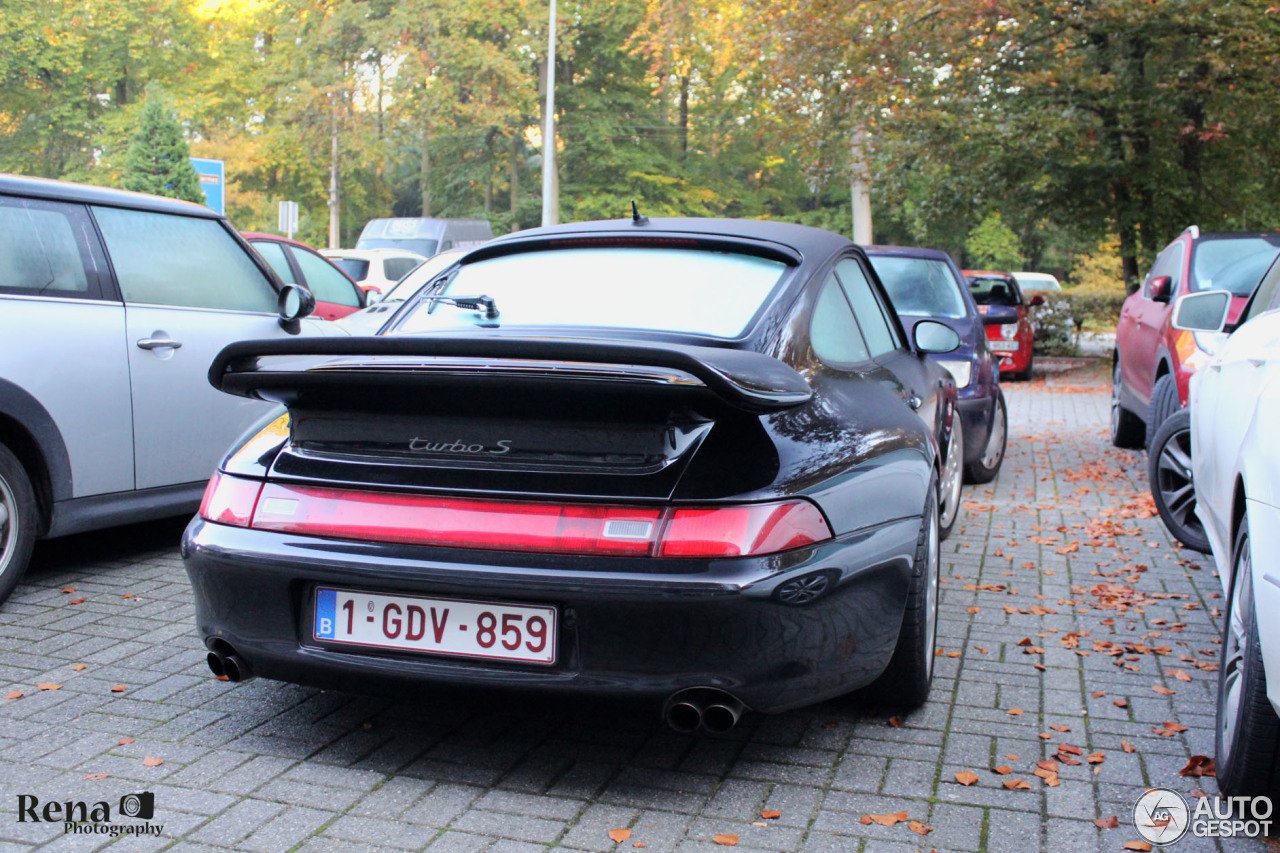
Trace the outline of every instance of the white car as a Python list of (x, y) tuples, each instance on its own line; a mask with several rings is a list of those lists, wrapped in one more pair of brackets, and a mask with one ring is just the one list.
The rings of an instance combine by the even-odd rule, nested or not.
[(398, 249), (374, 248), (370, 249), (320, 249), (320, 254), (329, 259), (366, 291), (376, 291), (379, 295), (386, 294), (394, 284), (426, 260), (425, 256), (410, 251)]
[(361, 310), (345, 316), (338, 321), (344, 330), (353, 335), (374, 335), (404, 302), (416, 295), (425, 284), (450, 267), (469, 250), (465, 249), (451, 249), (435, 255), (414, 269), (397, 283), (378, 301)]
[(1057, 278), (1051, 274), (1031, 272), (1016, 272), (1012, 274), (1021, 289), (1025, 291), (1063, 291)]
[[(1193, 332), (1212, 353), (1210, 362), (1191, 379), (1189, 408), (1174, 415), (1158, 430), (1150, 450), (1152, 485), (1158, 504), (1172, 504), (1176, 512), (1191, 505), (1209, 543), (1227, 598), (1217, 703), (1217, 781), (1221, 790), (1232, 797), (1280, 794), (1280, 474), (1280, 449), (1274, 433), (1280, 420), (1280, 264), (1273, 264), (1234, 328), (1225, 324), (1232, 293), (1221, 289), (1182, 296), (1175, 305), (1173, 327)], [(1231, 332), (1225, 340), (1210, 337), (1222, 331)]]

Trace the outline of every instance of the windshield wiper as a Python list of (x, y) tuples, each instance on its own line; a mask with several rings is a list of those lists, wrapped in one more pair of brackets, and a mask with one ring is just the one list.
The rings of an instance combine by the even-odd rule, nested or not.
[(484, 319), (493, 320), (499, 318), (499, 312), (494, 299), (488, 295), (468, 296), (428, 295), (422, 297), (423, 302), (438, 302), (466, 310), (472, 310), (483, 312)]

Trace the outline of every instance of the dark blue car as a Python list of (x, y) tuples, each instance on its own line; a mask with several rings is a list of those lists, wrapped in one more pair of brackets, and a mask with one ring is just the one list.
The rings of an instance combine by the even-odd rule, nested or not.
[[(934, 358), (954, 375), (958, 386), (957, 407), (962, 416), (964, 455), (963, 475), (968, 483), (987, 483), (998, 474), (1004, 457), (1007, 438), (1007, 409), (999, 383), (998, 362), (989, 349), (985, 326), (1017, 322), (1016, 310), (992, 307), (986, 315), (980, 314), (959, 268), (947, 253), (936, 249), (890, 246), (867, 246), (866, 252), (909, 336), (916, 322), (927, 319), (943, 322), (959, 333), (962, 342), (959, 349)], [(944, 504), (943, 526), (948, 521)]]

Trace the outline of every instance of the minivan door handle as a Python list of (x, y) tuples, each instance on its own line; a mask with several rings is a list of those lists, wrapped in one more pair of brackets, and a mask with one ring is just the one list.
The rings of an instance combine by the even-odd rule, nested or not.
[(136, 343), (138, 347), (147, 350), (152, 350), (166, 347), (176, 349), (182, 347), (183, 343), (167, 338), (156, 338), (152, 337), (138, 340)]

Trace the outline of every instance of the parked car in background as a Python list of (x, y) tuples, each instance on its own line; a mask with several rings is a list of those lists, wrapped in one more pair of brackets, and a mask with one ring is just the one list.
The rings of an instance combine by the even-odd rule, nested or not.
[(221, 215), (201, 205), (102, 188), (30, 178), (0, 175), (0, 441), (0, 602), (9, 596), (25, 570), (35, 540), (194, 511), (215, 464), (235, 440), (271, 409), (271, 404), (222, 395), (208, 386), (208, 369), (216, 354), (231, 341), (343, 333), (331, 324), (305, 316), (315, 305), (308, 290), (282, 283)]
[(304, 243), (282, 236), (256, 232), (242, 232), (243, 236), (268, 263), (283, 282), (301, 285), (310, 291), (316, 300), (315, 315), (321, 319), (335, 320), (358, 311), (366, 305), (366, 294), (353, 280), (326, 258)]
[(1063, 289), (1058, 279), (1051, 274), (1022, 271), (1011, 273), (1020, 287), (1024, 292), (1030, 291), (1061, 292)]
[(775, 713), (873, 684), (878, 704), (914, 706), (927, 699), (935, 657), (939, 556), (938, 489), (955, 421), (955, 381), (927, 355), (953, 351), (960, 338), (943, 323), (921, 319), (907, 335), (858, 246), (831, 232), (778, 222), (657, 218), (565, 225), (510, 234), (468, 254), (446, 283), (409, 301), (382, 335), (325, 342), (244, 342), (224, 349), (209, 376), (226, 393), (285, 403), (288, 417), (227, 456), (181, 546), (212, 670), (236, 680), (255, 674), (294, 683), (398, 690), (430, 681), (653, 698), (675, 730), (727, 730), (746, 708)]
[[(959, 471), (969, 482), (984, 483), (996, 478), (1003, 461), (1007, 442), (1007, 407), (998, 383), (999, 371), (984, 327), (1017, 322), (1017, 312), (1008, 307), (993, 307), (986, 316), (980, 313), (960, 271), (947, 253), (933, 249), (887, 246), (868, 246), (865, 251), (907, 330), (923, 319), (939, 321), (955, 329), (962, 343), (955, 351), (934, 357), (956, 377), (965, 451)], [(944, 488), (944, 519), (958, 515), (960, 490), (958, 485), (953, 487), (956, 500), (948, 506), (948, 490)]]
[(1260, 279), (1280, 251), (1280, 232), (1203, 233), (1192, 225), (1161, 251), (1139, 289), (1126, 299), (1117, 326), (1113, 373), (1111, 440), (1118, 447), (1139, 448), (1149, 443), (1163, 420), (1187, 403), (1189, 378), (1209, 360), (1209, 355), (1194, 332), (1174, 328), (1170, 321), (1172, 302), (1182, 295), (1209, 290), (1223, 290), (1232, 294), (1228, 322), (1235, 322)]
[(371, 335), (376, 333), (406, 301), (414, 296), (430, 281), (456, 263), (469, 250), (463, 249), (453, 249), (435, 255), (414, 269), (397, 283), (379, 300), (361, 310), (347, 316), (340, 321), (345, 330), (353, 335)]
[(339, 249), (323, 249), (319, 252), (332, 262), (366, 291), (379, 297), (386, 294), (394, 284), (426, 260), (427, 256), (400, 249), (376, 248), (347, 250)]
[(964, 270), (963, 274), (969, 286), (969, 291), (984, 317), (993, 305), (1013, 307), (1018, 315), (1017, 322), (986, 326), (990, 348), (999, 360), (1000, 374), (1014, 380), (1028, 380), (1032, 377), (1034, 336), (1029, 308), (1044, 304), (1044, 297), (1037, 292), (1027, 300), (1013, 275), (1001, 272)]
[(1174, 328), (1198, 334), (1231, 333), (1190, 379), (1190, 406), (1167, 418), (1155, 434), (1150, 455), (1151, 486), (1163, 519), (1180, 539), (1190, 530), (1211, 550), (1226, 596), (1217, 697), (1216, 770), (1218, 787), (1228, 796), (1275, 797), (1280, 791), (1280, 580), (1280, 447), (1274, 438), (1280, 418), (1280, 263), (1273, 263), (1246, 309), (1237, 309), (1235, 290), (1201, 292), (1181, 296), (1174, 304)]
[(398, 218), (371, 220), (366, 224), (356, 244), (356, 249), (387, 248), (413, 252), (428, 257), (453, 248), (473, 248), (494, 237), (489, 220), (475, 219)]

